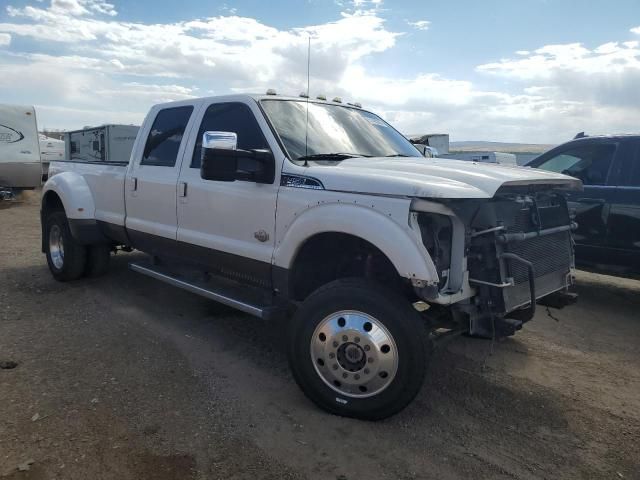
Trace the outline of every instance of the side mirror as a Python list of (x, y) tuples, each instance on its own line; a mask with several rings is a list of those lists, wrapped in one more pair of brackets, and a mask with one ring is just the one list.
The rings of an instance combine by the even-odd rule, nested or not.
[(259, 183), (273, 183), (275, 175), (275, 162), (272, 152), (268, 150), (245, 150), (237, 149), (237, 135), (233, 132), (220, 132), (208, 131), (203, 134), (201, 161), (201, 178), (207, 180), (224, 181), (229, 182), (237, 180), (244, 180)]
[(201, 178), (206, 180), (227, 181), (235, 181), (237, 169), (237, 134), (233, 132), (211, 131), (203, 132), (201, 158)]

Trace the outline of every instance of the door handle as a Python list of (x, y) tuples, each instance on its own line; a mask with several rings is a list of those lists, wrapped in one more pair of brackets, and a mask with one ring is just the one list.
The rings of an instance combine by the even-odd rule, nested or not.
[(581, 203), (590, 204), (605, 204), (607, 200), (600, 198), (579, 198), (577, 201)]
[(179, 196), (182, 197), (186, 197), (187, 195), (187, 183), (185, 182), (179, 182)]
[(131, 188), (132, 191), (137, 191), (138, 185), (138, 181), (137, 177), (132, 177), (132, 181)]

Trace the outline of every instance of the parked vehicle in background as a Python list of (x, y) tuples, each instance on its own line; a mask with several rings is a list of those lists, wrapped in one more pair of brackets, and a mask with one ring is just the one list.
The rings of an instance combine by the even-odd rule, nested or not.
[(118, 125), (110, 124), (97, 127), (88, 127), (84, 129), (67, 132), (65, 136), (65, 147), (68, 159), (74, 161), (83, 161), (92, 162), (96, 161), (107, 162), (119, 162), (128, 161), (140, 126), (128, 125)]
[(588, 268), (623, 274), (640, 274), (640, 135), (618, 135), (614, 136), (597, 136), (577, 138), (552, 149), (531, 161), (528, 166), (573, 176), (581, 180), (585, 191), (568, 193), (569, 207), (575, 210), (575, 217), (578, 227), (574, 233), (577, 263)]
[(12, 191), (24, 189), (32, 189), (42, 184), (42, 168), (39, 145), (39, 136), (37, 126), (35, 110), (33, 106), (5, 105), (0, 105), (0, 188), (11, 189)]
[(417, 145), (423, 145), (429, 147), (436, 150), (440, 154), (449, 154), (449, 147), (450, 143), (448, 134), (437, 134), (425, 134), (409, 135), (408, 137), (413, 144)]
[(281, 338), (287, 341), (291, 370), (303, 392), (321, 407), (336, 414), (369, 419), (385, 418), (404, 408), (419, 391), (432, 343), (422, 341), (426, 331), (435, 339), (462, 333), (497, 337), (511, 335), (534, 315), (537, 300), (552, 294), (563, 294), (572, 282), (573, 257), (568, 210), (562, 190), (581, 187), (579, 180), (549, 172), (438, 159), (423, 160), (415, 147), (380, 117), (353, 104), (268, 95), (237, 95), (188, 100), (153, 106), (140, 129), (131, 156), (112, 163), (96, 158), (52, 163), (42, 199), (42, 248), (53, 276), (63, 282), (106, 272), (111, 249), (133, 247), (151, 255), (150, 261), (131, 264), (133, 270), (268, 320), (294, 314)]
[(414, 144), (414, 145), (422, 155), (426, 158), (435, 158), (439, 156), (439, 154), (438, 150), (433, 147), (427, 146), (429, 145), (419, 144)]
[(441, 154), (437, 156), (440, 158), (453, 159), (485, 163), (495, 163), (512, 166), (517, 166), (516, 155), (511, 153), (497, 152), (455, 152), (457, 153)]
[(65, 141), (49, 137), (44, 134), (39, 134), (40, 155), (42, 164), (43, 178), (46, 180), (48, 173), (49, 163), (52, 161), (65, 159)]

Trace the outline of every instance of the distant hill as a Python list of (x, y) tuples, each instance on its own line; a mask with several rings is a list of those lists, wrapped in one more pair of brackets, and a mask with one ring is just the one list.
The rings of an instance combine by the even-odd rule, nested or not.
[(514, 153), (543, 153), (556, 145), (548, 144), (535, 144), (513, 143), (482, 141), (458, 141), (456, 142), (450, 142), (450, 151), (454, 152), (479, 151), (490, 151)]

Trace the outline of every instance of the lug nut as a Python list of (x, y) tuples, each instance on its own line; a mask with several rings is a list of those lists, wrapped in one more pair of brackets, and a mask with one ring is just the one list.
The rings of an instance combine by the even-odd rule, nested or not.
[(340, 344), (336, 341), (334, 341), (333, 344), (333, 346), (337, 348), (339, 345)]
[(367, 375), (370, 373), (370, 370), (367, 368), (364, 369), (364, 374)]
[(355, 337), (354, 341), (355, 343), (359, 343), (360, 341), (360, 337)]
[(364, 348), (365, 351), (369, 351), (371, 347), (369, 345), (365, 345)]
[(360, 375), (359, 374), (355, 374), (354, 376), (355, 380), (359, 380), (360, 379)]
[(332, 352), (329, 353), (329, 358), (333, 359), (335, 356), (336, 355)]
[(332, 368), (335, 370), (339, 369), (338, 368), (338, 364), (334, 364)]
[(348, 337), (345, 335), (343, 335), (342, 338), (343, 341), (346, 342), (348, 341)]
[(367, 359), (368, 363), (373, 363), (374, 360), (373, 357), (370, 357)]
[(348, 376), (349, 375), (345, 372), (345, 374), (344, 372), (342, 376), (344, 376), (342, 377), (346, 379)]

